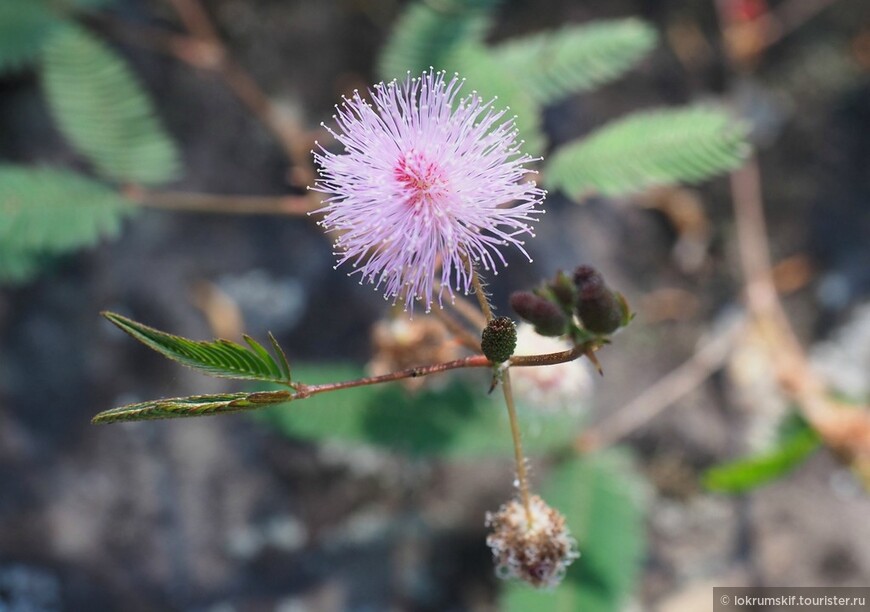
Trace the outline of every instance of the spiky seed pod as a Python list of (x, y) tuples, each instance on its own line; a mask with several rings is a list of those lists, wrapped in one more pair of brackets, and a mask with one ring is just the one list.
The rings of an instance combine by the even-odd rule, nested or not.
[(568, 321), (566, 316), (559, 306), (543, 297), (527, 291), (517, 291), (510, 296), (510, 306), (520, 317), (533, 324), (537, 333), (546, 336), (559, 336), (565, 333)]
[(607, 287), (601, 274), (592, 267), (584, 265), (576, 269), (574, 275), (574, 282), (578, 292), (576, 304), (577, 313), (586, 329), (597, 334), (608, 334), (617, 330), (622, 324), (625, 315), (622, 302), (613, 291)]
[(483, 330), (481, 338), (481, 348), (484, 355), (493, 363), (498, 364), (507, 361), (513, 354), (516, 347), (517, 335), (515, 323), (508, 317), (503, 316), (492, 319)]
[(540, 497), (535, 495), (529, 499), (532, 520), (530, 525), (525, 509), (520, 501), (514, 500), (503, 505), (497, 513), (487, 513), (486, 524), (492, 531), (486, 542), (492, 551), (498, 576), (505, 579), (520, 579), (536, 587), (553, 587), (559, 584), (564, 577), (567, 568), (579, 555), (576, 549), (576, 542), (567, 529), (564, 516), (546, 504)]

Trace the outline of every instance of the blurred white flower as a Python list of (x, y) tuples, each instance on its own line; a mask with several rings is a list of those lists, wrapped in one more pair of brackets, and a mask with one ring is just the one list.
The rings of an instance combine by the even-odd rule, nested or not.
[[(570, 362), (549, 366), (511, 368), (511, 379), (514, 392), (521, 403), (546, 411), (566, 411), (579, 413), (584, 410), (585, 400), (589, 398), (593, 389), (593, 375), (591, 366), (582, 358)], [(516, 355), (530, 355), (552, 353), (570, 349), (571, 345), (567, 341), (557, 338), (541, 336), (534, 331), (533, 326), (527, 323), (520, 323), (517, 328), (517, 342)]]

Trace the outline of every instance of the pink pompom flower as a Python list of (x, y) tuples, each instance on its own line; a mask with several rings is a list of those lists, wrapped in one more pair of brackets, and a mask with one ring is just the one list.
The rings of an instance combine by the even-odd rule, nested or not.
[(533, 234), (531, 225), (543, 211), (540, 205), (546, 193), (524, 177), (530, 172), (525, 166), (536, 159), (521, 152), (513, 119), (473, 92), (459, 99), (458, 95), (464, 81), (455, 75), (447, 82), (443, 73), (430, 70), (421, 76), (374, 86), (369, 103), (356, 92), (337, 109), (338, 131), (329, 130), (346, 151), (338, 155), (321, 147), (313, 153), (321, 174), (314, 188), (328, 195), (320, 224), (335, 236), (337, 267), (349, 263), (362, 282), (369, 282), (384, 290), (386, 299), (404, 300), (406, 309), (419, 299), (429, 312), (436, 292), (435, 277), (440, 276), (439, 305), (445, 288), (452, 298), (454, 289), (470, 293), (472, 264), (494, 273), (508, 264), (500, 249), (512, 244), (530, 259), (521, 238)]

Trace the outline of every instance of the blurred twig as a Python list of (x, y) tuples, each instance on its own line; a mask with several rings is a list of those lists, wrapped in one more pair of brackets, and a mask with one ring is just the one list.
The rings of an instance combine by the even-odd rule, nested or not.
[(823, 10), (834, 4), (838, 0), (789, 0), (780, 4), (770, 12), (761, 17), (761, 19), (770, 20), (770, 25), (766, 29), (768, 34), (765, 40), (765, 48), (778, 42), (786, 36), (796, 30)]
[(313, 210), (312, 201), (304, 196), (241, 196), (146, 190), (136, 185), (124, 188), (124, 195), (143, 206), (178, 211), (204, 213), (239, 214), (304, 216)]
[(768, 48), (776, 44), (803, 25), (823, 10), (834, 4), (838, 0), (787, 0), (753, 18), (744, 17), (736, 7), (740, 7), (740, 0), (716, 0), (716, 6), (722, 32), (723, 39), (726, 43), (729, 58), (733, 66), (744, 66), (750, 63)]
[[(216, 73), (254, 116), (274, 135), (293, 166), (292, 182), (299, 187), (313, 184), (316, 174), (309, 153), (314, 140), (313, 135), (304, 129), (266, 94), (249, 72), (232, 57), (200, 0), (167, 0), (178, 16), (187, 33), (180, 34), (149, 26), (135, 25), (110, 17), (102, 17), (101, 21), (125, 41), (170, 55), (192, 67)], [(308, 198), (320, 201), (317, 193), (311, 193)]]
[(217, 61), (201, 67), (209, 68), (219, 74), (227, 85), (258, 119), (274, 133), (294, 166), (295, 178), (298, 185), (309, 185), (314, 182), (315, 174), (308, 154), (311, 144), (306, 137), (303, 129), (294, 121), (281, 112), (278, 107), (262, 89), (246, 69), (232, 58), (226, 46), (218, 35), (217, 30), (200, 0), (168, 0), (186, 28), (194, 38), (211, 46), (215, 51), (214, 55)]
[(761, 179), (756, 160), (751, 158), (743, 168), (732, 174), (731, 182), (741, 264), (746, 281), (746, 300), (752, 319), (767, 347), (768, 355), (775, 367), (781, 388), (796, 404), (802, 415), (821, 435), (830, 447), (848, 461), (866, 478), (870, 472), (870, 411), (846, 407), (833, 399), (825, 381), (811, 366), (776, 293), (769, 256), (766, 228), (762, 204)]
[(745, 317), (738, 317), (705, 343), (688, 360), (651, 386), (608, 419), (581, 434), (575, 443), (581, 452), (590, 452), (613, 444), (647, 423), (701, 384), (722, 366), (730, 353), (735, 341), (745, 327)]
[(439, 308), (435, 308), (429, 313), (440, 320), (440, 321), (454, 337), (460, 343), (467, 348), (476, 353), (481, 352), (480, 340), (458, 321), (451, 316), (445, 309)]

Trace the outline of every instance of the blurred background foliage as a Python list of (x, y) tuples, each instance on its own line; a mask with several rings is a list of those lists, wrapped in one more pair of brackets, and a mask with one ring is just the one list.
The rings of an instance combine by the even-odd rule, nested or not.
[[(850, 314), (870, 288), (867, 197), (868, 25), (861, 2), (728, 1), (712, 4), (466, 0), (343, 3), (205, 2), (178, 0), (4, 0), (0, 5), (0, 72), (5, 140), (0, 153), (0, 306), (0, 506), (0, 608), (38, 610), (480, 609), (535, 610), (706, 609), (710, 584), (849, 584), (870, 577), (860, 533), (844, 536), (867, 502), (815, 428), (797, 416), (749, 331), (675, 402), (678, 414), (606, 439), (609, 412), (637, 397), (651, 405), (670, 370), (718, 337), (739, 293), (732, 222), (722, 181), (687, 187), (734, 169), (746, 158), (750, 137), (761, 149), (774, 255), (788, 265), (775, 268), (781, 292), (798, 292), (797, 317), (803, 336), (815, 341)], [(341, 93), (431, 67), (462, 73), (471, 88), (510, 107), (529, 152), (542, 156), (541, 180), (551, 193), (533, 271), (514, 266), (492, 284), (496, 302), (560, 268), (591, 260), (613, 273), (641, 318), (604, 353), (606, 378), (564, 400), (573, 410), (543, 409), (529, 396), (520, 401), (537, 490), (566, 516), (582, 553), (562, 587), (549, 594), (499, 583), (493, 578), (481, 517), (511, 495), (507, 421), (479, 375), (458, 375), (423, 388), (359, 388), (216, 423), (147, 423), (89, 429), (86, 420), (99, 409), (158, 395), (226, 391), (226, 387), (165, 366), (97, 324), (97, 311), (108, 307), (193, 338), (273, 331), (288, 349), (295, 379), (313, 383), (359, 376), (382, 360), (396, 368), (408, 347), (380, 300), (333, 270), (327, 240), (301, 219), (251, 218), (246, 212), (296, 213), (312, 174), (307, 149), (325, 134), (315, 127)], [(811, 352), (812, 361), (857, 405), (868, 399), (867, 315), (856, 309), (851, 331)], [(842, 528), (829, 533), (809, 516), (837, 516)], [(795, 526), (785, 533), (776, 528), (790, 511)], [(387, 321), (387, 341), (370, 329)], [(752, 495), (730, 499), (711, 492)]]

